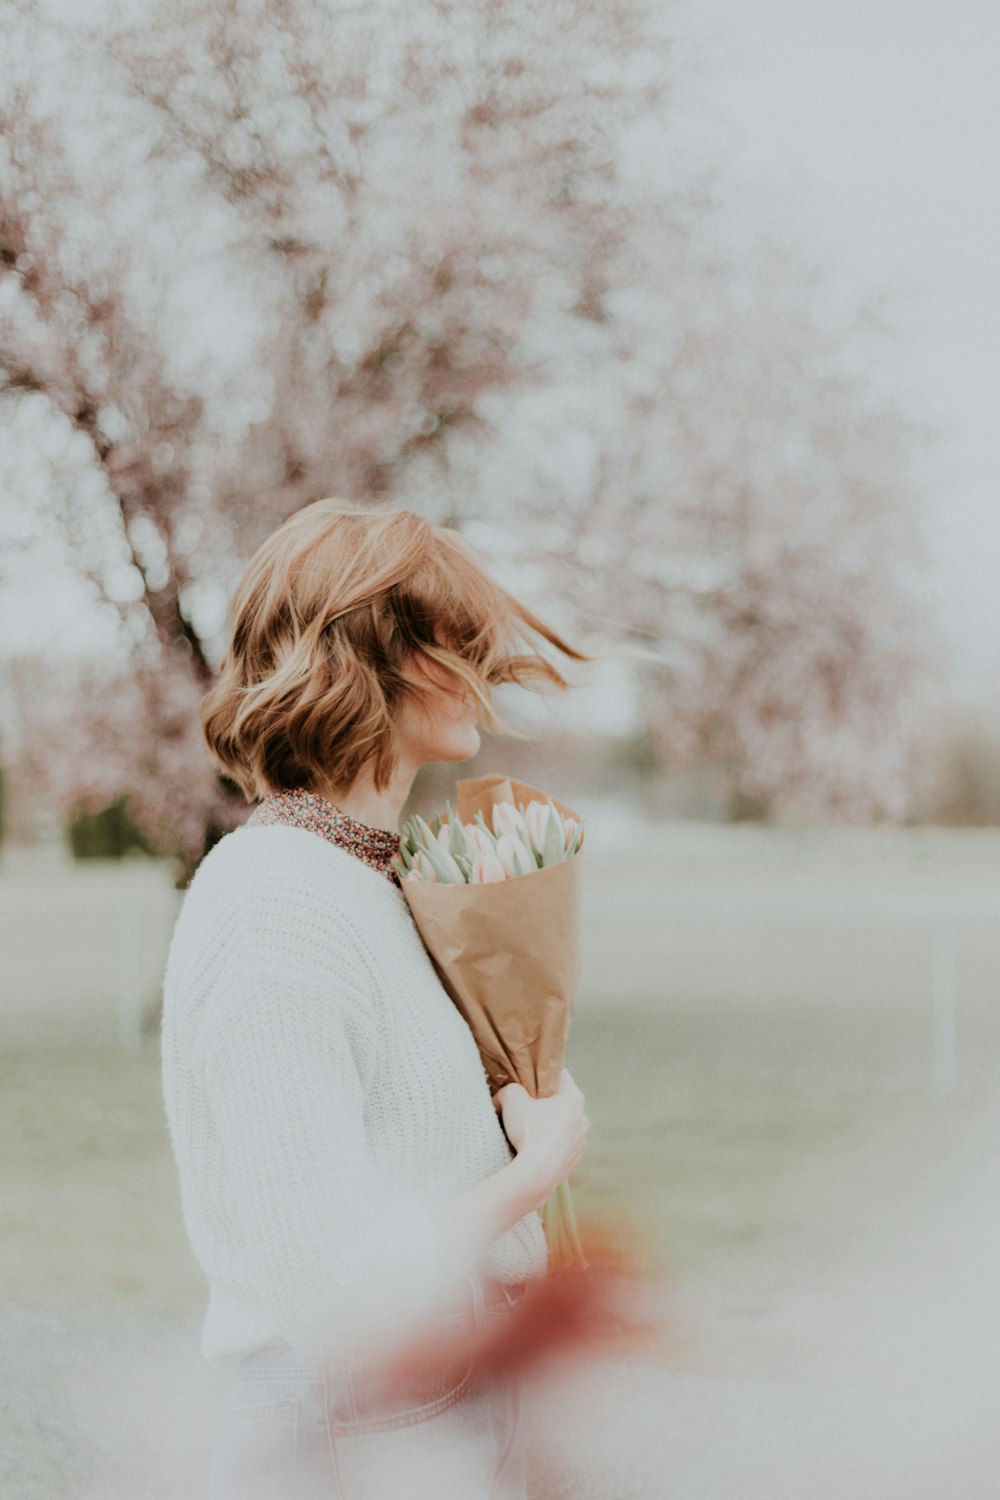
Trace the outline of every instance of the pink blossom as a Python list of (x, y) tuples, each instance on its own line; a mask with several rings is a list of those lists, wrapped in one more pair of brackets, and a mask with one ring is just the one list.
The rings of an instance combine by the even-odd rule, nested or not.
[[(640, 690), (650, 749), (667, 766), (704, 763), (729, 787), (734, 810), (786, 806), (844, 818), (903, 815), (934, 772), (928, 753), (938, 691), (935, 613), (925, 608), (932, 559), (913, 520), (924, 502), (912, 456), (920, 435), (892, 398), (858, 372), (870, 363), (870, 326), (861, 309), (830, 329), (816, 314), (812, 267), (769, 238), (715, 242), (714, 208), (665, 178), (653, 199), (603, 166), (648, 112), (641, 71), (628, 64), (670, 44), (654, 6), (583, 6), (584, 25), (514, 0), (509, 8), (510, 66), (495, 76), (488, 48), (481, 61), (465, 61), (478, 14), (452, 25), (452, 8), (431, 36), (424, 8), (391, 4), (405, 68), (390, 69), (377, 103), (349, 85), (353, 59), (378, 48), (386, 17), (375, 6), (331, 25), (322, 7), (290, 6), (280, 48), (259, 46), (255, 7), (159, 6), (149, 26), (123, 21), (111, 29), (113, 70), (93, 75), (111, 99), (101, 155), (80, 171), (65, 147), (44, 50), (18, 75), (17, 105), (7, 111), (8, 163), (0, 183), (7, 262), (20, 266), (5, 330), (5, 392), (13, 402), (42, 400), (74, 431), (74, 458), (48, 452), (46, 529), (66, 538), (105, 617), (118, 621), (113, 667), (94, 661), (92, 684), (18, 689), (26, 756), (66, 813), (128, 795), (130, 813), (164, 851), (179, 850), (193, 869), (209, 840), (240, 824), (248, 805), (217, 775), (198, 728), (199, 703), (225, 644), (214, 608), (191, 607), (229, 591), (254, 548), (286, 516), (317, 494), (405, 502), (451, 470), (452, 443), (464, 440), (472, 488), (480, 486), (500, 460), (520, 457), (517, 431), (482, 442), (482, 404), (505, 396), (522, 400), (535, 390), (535, 330), (552, 328), (565, 351), (561, 378), (600, 433), (600, 481), (582, 498), (564, 476), (519, 507), (498, 499), (495, 521), (506, 563), (552, 555), (543, 586), (588, 637), (596, 620), (666, 653)], [(63, 247), (76, 224), (127, 223), (132, 110), (120, 108), (122, 78), (142, 104), (157, 233), (182, 214), (192, 243), (173, 271), (184, 281), (184, 306), (215, 294), (198, 265), (233, 281), (234, 305), (251, 310), (240, 360), (238, 400), (205, 401), (201, 386), (171, 372), (192, 366), (183, 334), (163, 319), (146, 224), (116, 237), (112, 257), (87, 228), (86, 272), (68, 271)], [(362, 151), (348, 187), (331, 185), (328, 141), (392, 134), (402, 98), (422, 109), (422, 128), (395, 151)], [(391, 193), (398, 254), (381, 291), (358, 293), (386, 254), (385, 202)], [(605, 424), (605, 390), (582, 375), (596, 356), (621, 372)], [(570, 194), (528, 192), (538, 162), (580, 185)], [(31, 60), (31, 7), (5, 7), (19, 50)], [(584, 85), (621, 44), (620, 65), (606, 90)], [(275, 96), (310, 133), (270, 128)], [(497, 274), (479, 275), (470, 245), (490, 243)], [(204, 365), (205, 390), (224, 388), (228, 365)], [(540, 851), (548, 810), (535, 804), (530, 842)], [(703, 319), (740, 327), (739, 341), (718, 337)], [(178, 159), (193, 196), (174, 202)], [(648, 392), (676, 393), (675, 421)], [(235, 182), (242, 233), (229, 242)], [(183, 142), (178, 144), (175, 101), (184, 100)], [(628, 284), (627, 304), (601, 290)], [(328, 233), (349, 212), (352, 232)]]

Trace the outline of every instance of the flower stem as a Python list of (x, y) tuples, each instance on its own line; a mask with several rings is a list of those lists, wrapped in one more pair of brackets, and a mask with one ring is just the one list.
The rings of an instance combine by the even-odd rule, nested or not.
[(568, 1178), (564, 1179), (546, 1200), (542, 1208), (542, 1220), (550, 1253), (550, 1270), (571, 1269), (586, 1270), (588, 1265), (579, 1236)]

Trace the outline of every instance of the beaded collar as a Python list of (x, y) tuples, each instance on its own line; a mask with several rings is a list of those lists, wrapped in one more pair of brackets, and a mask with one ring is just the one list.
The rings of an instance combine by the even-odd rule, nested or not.
[(290, 788), (269, 792), (257, 805), (244, 826), (259, 826), (279, 823), (312, 831), (344, 849), (399, 886), (401, 881), (390, 863), (400, 848), (401, 836), (392, 831), (367, 825), (351, 817), (322, 796), (303, 788)]

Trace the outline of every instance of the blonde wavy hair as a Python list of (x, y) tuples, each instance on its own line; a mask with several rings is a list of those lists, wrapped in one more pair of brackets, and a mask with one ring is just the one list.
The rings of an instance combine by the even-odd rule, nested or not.
[(538, 646), (544, 641), (572, 660), (593, 661), (490, 577), (475, 551), (457, 534), (405, 509), (357, 506), (325, 498), (294, 512), (259, 548), (246, 569), (230, 604), (231, 635), (217, 681), (202, 701), (201, 728), (217, 767), (251, 802), (276, 789), (321, 785), (344, 792), (370, 763), (376, 790), (386, 787), (400, 757), (396, 714), (404, 695), (439, 692), (410, 670), (413, 656), (435, 662), (455, 679), (455, 691), (473, 696), (486, 727), (515, 735), (491, 705), (491, 687), (511, 681), (538, 690), (571, 686)]

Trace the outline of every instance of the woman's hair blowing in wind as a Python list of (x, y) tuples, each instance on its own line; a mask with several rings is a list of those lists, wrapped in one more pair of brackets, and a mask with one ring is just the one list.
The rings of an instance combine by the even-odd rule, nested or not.
[(577, 662), (594, 659), (567, 641), (491, 577), (464, 538), (405, 509), (356, 506), (326, 498), (295, 512), (258, 548), (235, 591), (230, 610), (231, 635), (217, 681), (203, 700), (200, 723), (218, 769), (254, 801), (272, 789), (326, 785), (344, 792), (369, 763), (377, 791), (387, 785), (399, 755), (395, 716), (404, 695), (434, 691), (411, 670), (413, 656), (436, 662), (455, 678), (455, 692), (471, 694), (487, 727), (509, 731), (491, 704), (491, 686), (512, 681), (536, 690), (571, 686), (539, 647), (543, 641)]

